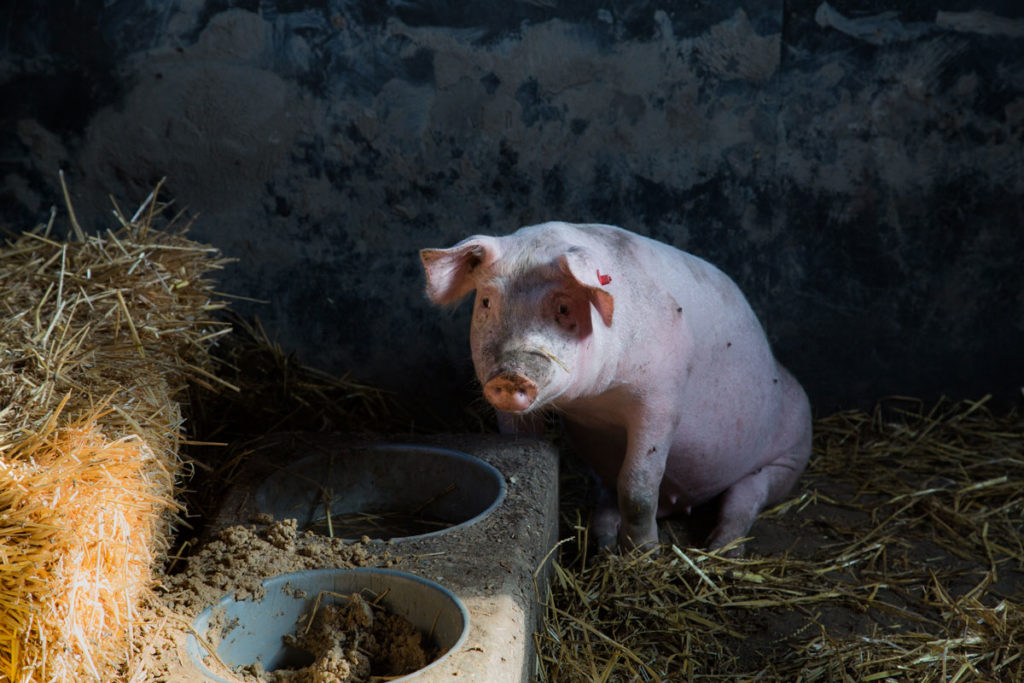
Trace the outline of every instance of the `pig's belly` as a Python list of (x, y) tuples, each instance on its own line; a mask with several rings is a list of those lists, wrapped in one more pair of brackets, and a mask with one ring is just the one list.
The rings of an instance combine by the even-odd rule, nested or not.
[(660, 489), (659, 504), (659, 517), (668, 514), (707, 502), (727, 489), (743, 477), (758, 470), (763, 464), (764, 453), (762, 448), (755, 451), (749, 449), (741, 451), (716, 448), (717, 444), (688, 444), (673, 446)]
[[(772, 428), (777, 416), (771, 412), (754, 411), (737, 420), (735, 411), (720, 419), (703, 411), (701, 420), (683, 421), (675, 435), (659, 492), (659, 516), (665, 516), (709, 501), (746, 475), (755, 472), (774, 458), (770, 446), (774, 436)], [(590, 465), (606, 487), (614, 489), (624, 457), (626, 446), (626, 429), (622, 426), (596, 420), (572, 421), (566, 419), (566, 427), (577, 453)]]

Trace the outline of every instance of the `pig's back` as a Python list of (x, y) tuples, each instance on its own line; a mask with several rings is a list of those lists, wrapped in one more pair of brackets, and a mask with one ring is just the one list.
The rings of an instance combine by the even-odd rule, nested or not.
[(631, 287), (626, 283), (629, 305), (644, 309), (644, 299), (653, 300), (652, 293), (663, 290), (668, 292), (683, 310), (691, 329), (710, 345), (721, 336), (732, 336), (758, 342), (753, 345), (763, 351), (767, 344), (761, 325), (743, 293), (730, 277), (708, 261), (664, 243), (615, 226), (599, 224), (584, 224), (576, 226), (591, 238), (596, 238), (609, 253), (610, 260), (625, 267), (624, 277), (632, 281), (640, 280), (637, 286)]

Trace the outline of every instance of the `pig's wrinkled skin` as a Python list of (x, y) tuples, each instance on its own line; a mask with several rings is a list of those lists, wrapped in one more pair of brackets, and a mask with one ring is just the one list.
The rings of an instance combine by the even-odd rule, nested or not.
[(714, 549), (746, 534), (761, 509), (787, 494), (806, 466), (811, 447), (811, 417), (807, 397), (798, 382), (774, 358), (760, 323), (735, 283), (712, 264), (667, 245), (612, 226), (553, 222), (523, 228), (505, 237), (473, 236), (450, 248), (421, 250), (430, 300), (449, 305), (476, 289), (471, 335), (472, 357), (486, 398), (498, 411), (502, 432), (537, 423), (536, 413), (546, 407), (559, 411), (577, 449), (603, 482), (607, 494), (594, 516), (593, 531), (599, 545), (644, 546), (657, 542), (657, 519), (702, 504), (722, 494), (718, 521), (706, 544)]

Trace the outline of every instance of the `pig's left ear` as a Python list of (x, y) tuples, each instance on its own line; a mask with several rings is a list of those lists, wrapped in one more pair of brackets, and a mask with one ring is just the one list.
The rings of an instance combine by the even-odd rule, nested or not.
[(421, 249), (420, 254), (427, 281), (426, 291), (429, 298), (436, 304), (453, 304), (476, 288), (476, 280), (473, 275), (477, 268), (492, 263), (497, 259), (499, 250), (497, 243), (493, 238), (486, 236), (476, 236), (467, 239), (448, 249)]
[(563, 273), (571, 277), (575, 284), (583, 290), (590, 303), (595, 307), (606, 327), (611, 327), (614, 310), (614, 296), (603, 288), (611, 282), (611, 277), (606, 274), (602, 275), (599, 269), (592, 267), (592, 260), (579, 249), (572, 249), (559, 257), (559, 265)]

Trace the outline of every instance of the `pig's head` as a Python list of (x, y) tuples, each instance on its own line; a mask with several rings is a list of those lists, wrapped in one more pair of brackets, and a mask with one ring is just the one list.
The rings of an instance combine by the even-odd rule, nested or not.
[(470, 338), (474, 365), (486, 399), (499, 411), (522, 414), (548, 404), (580, 380), (579, 375), (586, 372), (587, 359), (593, 352), (595, 326), (611, 327), (614, 305), (614, 298), (605, 288), (611, 278), (600, 274), (590, 252), (583, 247), (476, 235), (448, 249), (425, 249), (421, 251), (429, 298), (437, 304), (454, 304), (471, 291), (476, 291)]

